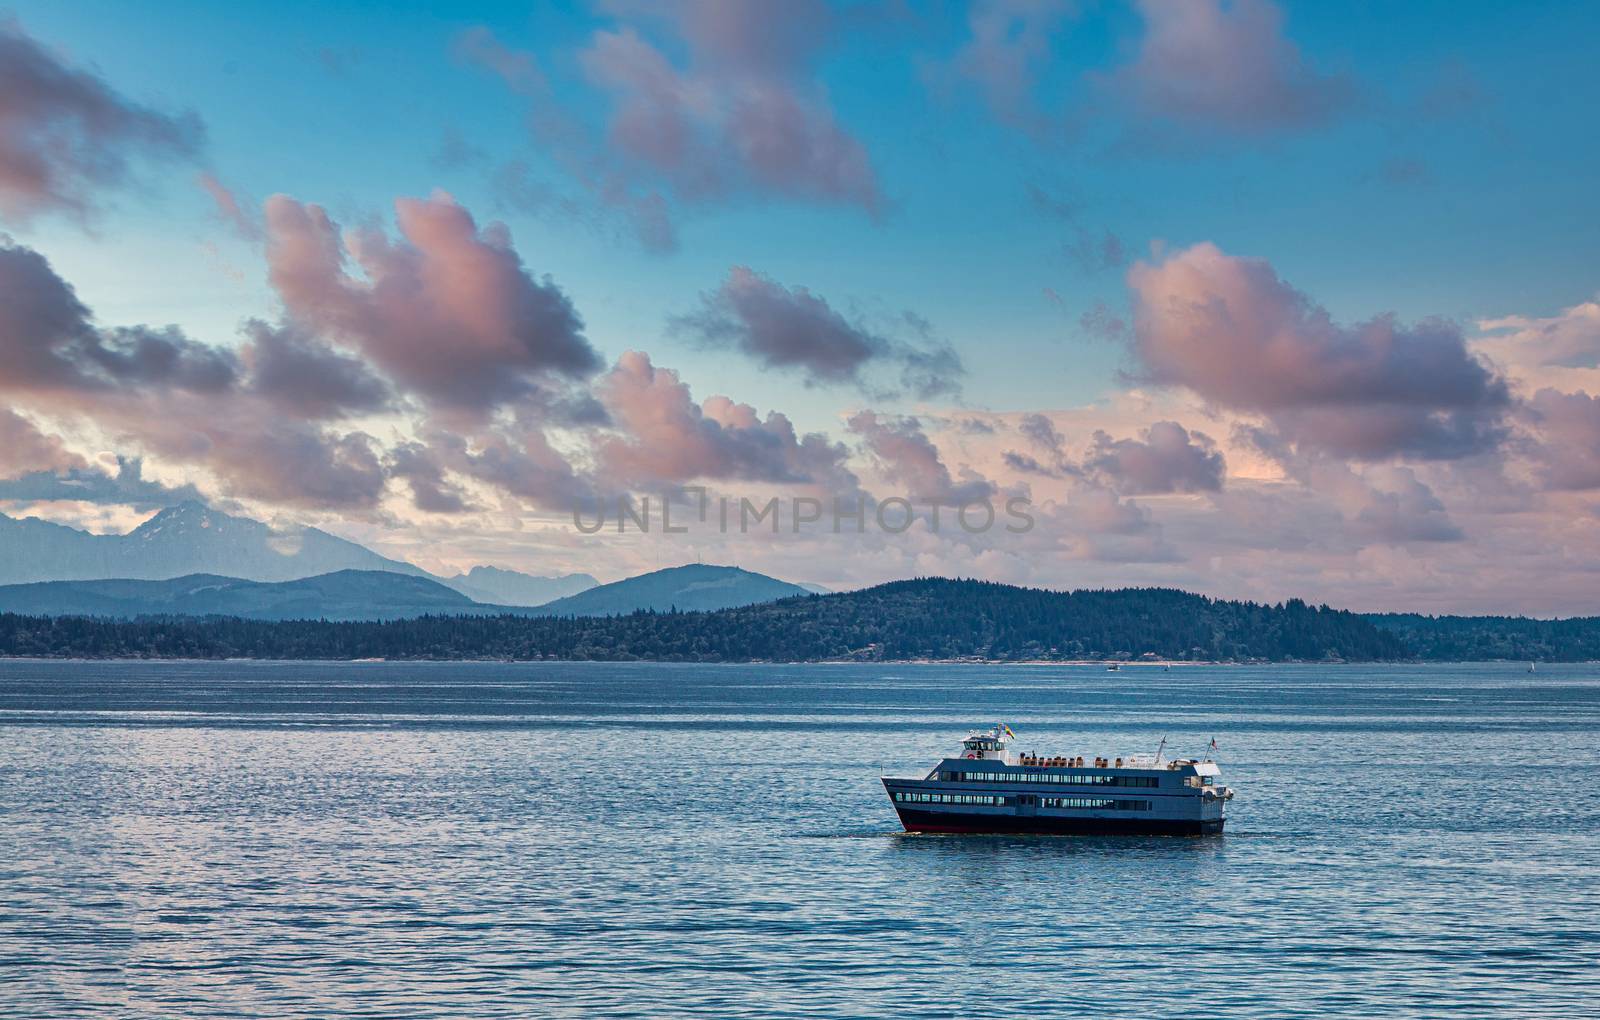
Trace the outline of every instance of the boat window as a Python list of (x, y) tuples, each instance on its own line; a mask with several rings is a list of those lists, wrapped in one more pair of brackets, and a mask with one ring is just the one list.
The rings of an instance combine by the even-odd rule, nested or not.
[(954, 794), (913, 791), (897, 791), (892, 795), (897, 802), (960, 804), (994, 806), (1004, 804), (1006, 799), (998, 796), (974, 794)]
[(1042, 806), (1049, 808), (1081, 808), (1126, 811), (1148, 811), (1152, 809), (1152, 802), (1147, 800), (1124, 800), (1100, 798), (1076, 797), (1042, 798)]
[(1124, 776), (1082, 772), (1075, 773), (1006, 772), (969, 770), (942, 772), (939, 778), (944, 781), (973, 782), (1043, 783), (1065, 785), (1098, 785), (1140, 788), (1154, 788), (1159, 786), (1159, 778), (1147, 776)]

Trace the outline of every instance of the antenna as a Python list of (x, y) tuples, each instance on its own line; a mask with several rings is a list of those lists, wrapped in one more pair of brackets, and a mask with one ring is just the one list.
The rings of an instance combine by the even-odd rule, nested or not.
[(1159, 766), (1164, 748), (1167, 738), (1164, 736), (1160, 742), (1156, 755), (1156, 764)]

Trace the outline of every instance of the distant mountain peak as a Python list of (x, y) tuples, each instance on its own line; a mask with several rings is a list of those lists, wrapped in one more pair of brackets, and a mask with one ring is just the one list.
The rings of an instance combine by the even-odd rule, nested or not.
[(129, 579), (168, 579), (196, 573), (218, 574), (274, 583), (347, 569), (378, 570), (414, 575), (426, 573), (411, 564), (387, 558), (352, 542), (304, 526), (279, 529), (247, 517), (230, 515), (194, 500), (167, 506), (125, 535), (94, 535), (76, 528), (33, 519), (20, 522), (0, 518), (0, 585), (54, 580)]
[(158, 535), (170, 536), (198, 529), (220, 528), (235, 523), (243, 523), (243, 519), (235, 518), (195, 501), (185, 502), (164, 508), (136, 528), (130, 534), (148, 540)]
[(581, 573), (547, 576), (537, 576), (510, 569), (478, 564), (465, 573), (442, 579), (445, 584), (479, 602), (503, 604), (513, 606), (536, 606), (595, 587), (599, 582), (589, 574)]
[(810, 594), (803, 587), (734, 566), (693, 563), (664, 568), (589, 589), (581, 593), (548, 603), (540, 608), (553, 615), (621, 615), (641, 610), (666, 611), (671, 609), (705, 611), (741, 606)]

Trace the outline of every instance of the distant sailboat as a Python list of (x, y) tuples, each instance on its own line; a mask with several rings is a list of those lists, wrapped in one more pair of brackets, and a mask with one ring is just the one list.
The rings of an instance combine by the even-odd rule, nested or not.
[(1528, 673), (1532, 673), (1536, 672), (1535, 663), (1530, 662), (1528, 668)]

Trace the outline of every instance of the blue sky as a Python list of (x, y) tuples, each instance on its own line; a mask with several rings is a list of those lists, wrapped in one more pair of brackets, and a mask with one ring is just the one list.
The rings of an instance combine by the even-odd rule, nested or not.
[[(103, 325), (174, 323), (205, 344), (238, 348), (241, 321), (285, 314), (258, 240), (230, 232), (195, 177), (210, 172), (251, 212), (274, 193), (324, 207), (338, 224), (394, 227), (394, 199), (445, 190), (481, 223), (504, 221), (529, 272), (549, 276), (571, 299), (606, 362), (633, 348), (678, 371), (698, 400), (721, 393), (842, 439), (844, 418), (862, 408), (934, 419), (967, 411), (1012, 415), (1115, 405), (1151, 370), (1137, 347), (1084, 325), (1094, 308), (1126, 322), (1134, 305), (1126, 271), (1208, 242), (1231, 256), (1265, 259), (1279, 277), (1346, 325), (1393, 312), (1403, 324), (1443, 316), (1472, 339), (1478, 321), (1512, 315), (1544, 320), (1593, 299), (1599, 284), (1599, 81), (1590, 41), (1600, 36), (1600, 6), (1580, 3), (1209, 3), (1228, 16), (1246, 8), (1274, 20), (1301, 73), (1340, 95), (1331, 113), (1263, 127), (1140, 111), (1130, 75), (1152, 32), (1150, 11), (1129, 3), (1082, 3), (1050, 22), (1013, 116), (986, 101), (983, 81), (956, 66), (986, 5), (841, 6), (809, 54), (776, 74), (864, 149), (883, 202), (876, 214), (849, 200), (817, 200), (745, 183), (703, 200), (666, 189), (677, 249), (650, 252), (575, 179), (558, 146), (528, 127), (531, 108), (557, 109), (602, 148), (620, 96), (595, 83), (584, 57), (600, 33), (636, 31), (689, 78), (695, 73), (693, 33), (681, 22), (642, 15), (629, 4), (215, 4), (13, 3), (23, 32), (132, 102), (168, 112), (191, 110), (205, 123), (206, 143), (192, 159), (159, 165), (98, 197), (87, 225), (52, 212), (4, 224), (15, 241), (43, 253)], [(921, 394), (822, 383), (668, 329), (670, 318), (694, 312), (736, 265), (820, 296), (852, 322), (897, 344), (948, 343), (965, 366), (957, 393)], [(460, 51), (462, 34), (477, 31), (532, 62), (545, 83), (532, 99)], [(503, 182), (510, 164), (556, 199), (541, 210), (516, 201)], [(1199, 398), (1197, 426), (1220, 434), (1215, 396), (1181, 383), (1161, 392)], [(664, 187), (633, 165), (629, 186)], [(923, 338), (901, 316), (908, 311), (929, 323)], [(1140, 423), (1111, 416), (1109, 427), (1138, 430)], [(972, 468), (1007, 483), (975, 458)], [(1230, 475), (1248, 458), (1232, 452)]]
[[(130, 97), (198, 110), (207, 124), (211, 165), (244, 195), (288, 192), (352, 218), (382, 216), (393, 197), (445, 188), (467, 205), (508, 221), (531, 266), (552, 273), (578, 297), (596, 343), (613, 353), (630, 346), (663, 347), (662, 320), (738, 262), (869, 308), (916, 310), (961, 349), (983, 350), (1002, 338), (1009, 353), (1050, 367), (1026, 380), (975, 358), (967, 398), (995, 410), (1084, 402), (1108, 384), (1119, 354), (1085, 337), (1075, 319), (1096, 302), (1122, 303), (1116, 272), (1088, 273), (1060, 253), (1063, 225), (1040, 215), (1026, 194), (1031, 183), (1082, 207), (1084, 223), (1116, 234), (1136, 254), (1157, 240), (1176, 245), (1211, 239), (1230, 251), (1262, 255), (1344, 318), (1392, 310), (1405, 317), (1551, 313), (1590, 294), (1600, 245), (1594, 109), (1600, 101), (1590, 55), (1577, 41), (1600, 33), (1600, 11), (1590, 4), (1284, 4), (1289, 30), (1309, 58), (1358, 78), (1363, 109), (1313, 136), (1210, 143), (1162, 156), (1116, 156), (1116, 123), (1042, 145), (992, 122), (969, 89), (939, 102), (919, 82), (918, 62), (947, 56), (961, 44), (964, 14), (957, 5), (866, 34), (828, 57), (822, 72), (841, 123), (866, 139), (894, 207), (878, 224), (857, 210), (749, 200), (686, 215), (682, 250), (665, 257), (498, 204), (483, 167), (441, 167), (435, 158), (448, 131), (497, 160), (539, 159), (516, 104), (493, 79), (450, 58), (450, 38), (475, 24), (538, 56), (559, 88), (583, 100), (571, 54), (604, 19), (577, 5), (376, 5), (14, 4), (27, 29), (100, 69)], [(151, 202), (123, 198), (90, 238), (67, 238), (52, 253), (107, 320), (169, 318), (219, 339), (271, 302), (248, 253), (224, 243), (247, 281), (223, 280), (193, 240), (215, 235), (205, 198), (180, 177), (157, 183)], [(1056, 41), (1041, 105), (1094, 102), (1074, 72), (1115, 67), (1137, 33), (1137, 15), (1115, 4), (1096, 4)], [(688, 350), (673, 353), (710, 387), (736, 388), (762, 406), (790, 405), (797, 394)], [(162, 248), (162, 265), (132, 270), (109, 252), (120, 245)], [(1459, 109), (1419, 116), (1432, 92), (1466, 91)], [(1415, 163), (1422, 180), (1386, 181), (1386, 164)], [(1065, 310), (1043, 298), (1047, 286), (1063, 297)]]

